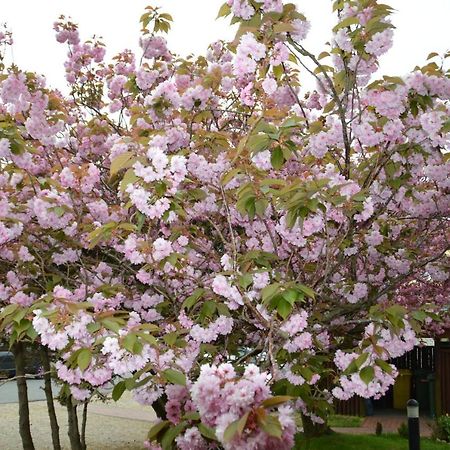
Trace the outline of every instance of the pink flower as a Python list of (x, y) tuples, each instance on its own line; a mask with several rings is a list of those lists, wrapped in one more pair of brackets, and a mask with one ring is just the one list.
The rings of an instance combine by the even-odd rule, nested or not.
[(153, 243), (153, 250), (152, 255), (155, 260), (156, 261), (160, 261), (165, 258), (171, 254), (173, 250), (172, 248), (172, 244), (168, 241), (162, 238), (157, 238)]

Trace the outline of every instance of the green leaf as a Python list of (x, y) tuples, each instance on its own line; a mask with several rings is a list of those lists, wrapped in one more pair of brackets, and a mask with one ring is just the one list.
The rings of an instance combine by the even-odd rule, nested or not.
[(270, 139), (268, 135), (264, 133), (259, 133), (249, 137), (248, 142), (248, 146), (252, 153), (257, 153), (264, 150), (268, 147), (270, 143)]
[(24, 150), (24, 144), (23, 140), (15, 138), (10, 138), (10, 148), (11, 152), (15, 155), (17, 155), (21, 154)]
[(174, 345), (178, 337), (178, 333), (176, 331), (174, 332), (173, 332), (165, 334), (163, 338), (167, 345), (172, 346)]
[(91, 232), (88, 236), (89, 244), (89, 248), (91, 249), (95, 247), (101, 240), (106, 238), (109, 237), (111, 232), (116, 228), (118, 224), (115, 222), (110, 222), (106, 224), (105, 224)]
[(126, 349), (128, 351), (132, 353), (134, 353), (134, 346), (137, 340), (137, 336), (134, 334), (128, 334), (123, 338), (122, 343), (122, 347)]
[(131, 223), (125, 222), (121, 222), (123, 223), (118, 224), (118, 228), (123, 229), (127, 231), (134, 232), (136, 231), (136, 225), (135, 225)]
[(326, 114), (331, 113), (329, 112), (333, 111), (336, 106), (336, 102), (333, 100), (332, 100), (324, 107), (323, 112)]
[(235, 176), (239, 174), (241, 172), (241, 168), (239, 167), (234, 169), (233, 169), (226, 173), (225, 173), (221, 179), (221, 183), (224, 187), (225, 186), (231, 181), (235, 178)]
[(292, 396), (284, 395), (280, 395), (278, 396), (274, 396), (267, 399), (262, 402), (262, 406), (266, 408), (270, 408), (287, 402), (293, 399), (293, 397)]
[(26, 334), (27, 334), (29, 338), (33, 341), (38, 337), (38, 333), (36, 331), (33, 327), (29, 327)]
[(282, 150), (280, 146), (278, 146), (272, 151), (271, 156), (271, 163), (274, 169), (281, 169), (285, 161), (284, 155)]
[(212, 317), (216, 310), (216, 303), (212, 301), (207, 301), (202, 305), (201, 312), (202, 313), (200, 313), (203, 318), (205, 317), (212, 318)]
[(302, 119), (296, 116), (295, 117), (291, 117), (285, 120), (280, 127), (281, 128), (290, 128), (295, 127), (300, 125), (301, 120)]
[[(158, 344), (157, 339), (152, 335), (147, 333), (141, 332), (137, 334), (144, 340), (151, 345), (154, 346)], [(135, 352), (133, 353), (141, 353), (139, 352), (133, 351)], [(133, 350), (136, 350), (134, 346)]]
[(104, 319), (101, 321), (104, 327), (108, 329), (117, 333), (119, 332), (121, 328), (120, 324), (116, 321), (112, 319)]
[(92, 354), (90, 349), (86, 348), (83, 348), (79, 353), (77, 359), (77, 364), (81, 371), (83, 371), (87, 369), (88, 368), (92, 358)]
[(134, 156), (132, 152), (124, 152), (119, 155), (112, 160), (110, 168), (110, 175), (112, 176), (118, 173), (121, 169), (130, 167), (133, 163), (133, 162), (129, 160)]
[(352, 25), (357, 25), (360, 23), (358, 17), (354, 16), (350, 17), (348, 17), (339, 23), (333, 28), (333, 32), (337, 32), (339, 29), (351, 26)]
[(183, 415), (183, 419), (190, 420), (200, 420), (200, 414), (196, 411), (191, 411), (193, 412), (189, 412)]
[(362, 353), (359, 357), (354, 360), (355, 363), (357, 368), (359, 369), (366, 361), (369, 355), (367, 354), (369, 353)]
[(249, 411), (243, 415), (238, 421), (237, 426), (237, 431), (240, 436), (243, 432), (247, 423), (250, 412)]
[(307, 296), (313, 299), (315, 298), (315, 294), (314, 290), (302, 284), (297, 284), (296, 287)]
[(366, 366), (361, 370), (359, 374), (361, 379), (368, 385), (374, 378), (375, 375), (374, 368), (370, 366)]
[(10, 304), (6, 306), (5, 306), (0, 314), (0, 318), (3, 318), (14, 313), (19, 307), (19, 305), (17, 304)]
[(165, 377), (170, 383), (179, 385), (186, 386), (186, 376), (182, 372), (172, 369), (165, 369), (163, 373)]
[(308, 382), (310, 382), (311, 381), (314, 374), (314, 372), (307, 366), (300, 366), (299, 369), (298, 369), (302, 377)]
[(216, 19), (223, 17), (225, 17), (231, 14), (231, 7), (226, 3), (224, 3), (221, 7), (218, 13), (218, 15)]
[(192, 294), (185, 299), (182, 305), (182, 308), (191, 309), (198, 301), (201, 298), (205, 291), (205, 289), (201, 288), (197, 288)]
[(291, 303), (282, 298), (278, 301), (277, 310), (278, 314), (284, 319), (286, 319), (292, 311), (293, 308)]
[(441, 128), (441, 133), (449, 133), (450, 131), (450, 120), (447, 120), (443, 125), (442, 130)]
[(344, 5), (344, 0), (336, 0), (333, 4), (333, 12), (334, 12), (339, 9), (343, 9)]
[(281, 424), (278, 418), (272, 414), (268, 414), (265, 418), (260, 421), (261, 428), (262, 428), (264, 432), (265, 432), (271, 436), (278, 438), (281, 438), (282, 434), (282, 429)]
[(426, 312), (419, 310), (415, 311), (414, 310), (411, 314), (414, 319), (420, 322), (422, 322), (428, 317), (426, 313)]
[(253, 282), (253, 278), (252, 274), (248, 273), (242, 274), (244, 275), (239, 276), (238, 280), (239, 286), (240, 286), (244, 289), (247, 289)]
[(16, 323), (18, 323), (24, 318), (28, 311), (26, 310), (28, 309), (21, 309), (14, 314), (13, 319)]
[(155, 439), (160, 432), (166, 428), (172, 423), (167, 420), (165, 420), (155, 424), (149, 431), (147, 436), (149, 441), (155, 440)]
[(397, 304), (398, 305), (393, 305), (387, 308), (386, 310), (387, 314), (393, 317), (399, 318), (403, 319), (406, 313), (406, 311), (405, 307), (402, 306)]
[(139, 177), (137, 177), (135, 173), (133, 168), (129, 168), (125, 173), (120, 183), (120, 188), (118, 189), (122, 192), (125, 192), (126, 188), (131, 184), (136, 182), (139, 181)]
[(368, 357), (368, 353), (363, 353), (360, 355), (350, 363), (343, 373), (346, 375), (353, 373), (359, 370), (360, 367), (364, 364)]
[(253, 220), (255, 216), (256, 212), (255, 199), (255, 197), (252, 197), (248, 198), (245, 204), (245, 209), (250, 219)]
[(262, 289), (261, 294), (261, 295), (263, 302), (267, 302), (268, 301), (278, 292), (280, 285), (279, 283), (274, 283), (269, 285)]
[(121, 381), (115, 385), (112, 392), (112, 399), (117, 402), (121, 397), (122, 396), (126, 389), (126, 385), (124, 381)]
[(65, 213), (66, 212), (64, 208), (60, 206), (59, 206), (52, 208), (52, 210), (55, 214), (59, 218), (63, 216)]
[(400, 77), (392, 76), (383, 76), (383, 79), (388, 82), (390, 83), (403, 85), (405, 84), (404, 80)]
[(264, 214), (269, 204), (268, 200), (264, 199), (266, 198), (261, 198), (254, 202), (256, 214), (260, 217), (264, 217)]
[(211, 428), (207, 426), (202, 423), (198, 423), (197, 426), (198, 429), (202, 435), (203, 436), (208, 439), (213, 440), (217, 440), (217, 438), (214, 430)]
[(383, 31), (388, 28), (395, 28), (392, 24), (385, 22), (380, 21), (378, 17), (373, 17), (375, 18), (370, 19), (365, 26), (365, 30), (367, 37), (371, 37), (376, 33)]
[(345, 86), (345, 82), (346, 80), (347, 74), (345, 70), (341, 70), (343, 71), (338, 72), (333, 76), (334, 84), (338, 93), (342, 92)]
[(161, 18), (163, 18), (167, 20), (167, 21), (171, 21), (172, 23), (173, 19), (172, 16), (170, 14), (166, 13), (163, 13), (158, 16)]
[(289, 290), (284, 291), (282, 295), (282, 296), (286, 301), (292, 305), (294, 304), (298, 297), (298, 293), (296, 290), (292, 289), (287, 289)]
[(236, 435), (238, 432), (238, 426), (239, 420), (237, 420), (230, 423), (225, 430), (223, 435), (223, 439), (224, 443), (228, 443), (233, 440), (233, 439)]
[(289, 23), (278, 23), (274, 25), (273, 29), (275, 33), (294, 32), (295, 30), (295, 28), (293, 24)]
[(216, 303), (216, 307), (219, 315), (230, 317), (230, 311), (228, 307), (224, 304), (220, 303)]
[(32, 327), (32, 323), (30, 320), (26, 319), (22, 319), (14, 328), (14, 329), (17, 334), (17, 335), (21, 335), (24, 332), (28, 331), (28, 329)]
[(167, 430), (161, 440), (161, 446), (163, 450), (172, 450), (173, 447), (172, 444), (174, 440), (188, 425), (186, 422), (182, 422), (175, 427), (171, 427), (168, 431)]
[(376, 359), (375, 363), (385, 372), (391, 375), (393, 370), (390, 364), (385, 361), (381, 359)]
[(322, 122), (320, 120), (316, 120), (318, 121), (311, 122), (309, 126), (309, 129), (312, 134), (316, 134), (323, 130), (324, 126)]

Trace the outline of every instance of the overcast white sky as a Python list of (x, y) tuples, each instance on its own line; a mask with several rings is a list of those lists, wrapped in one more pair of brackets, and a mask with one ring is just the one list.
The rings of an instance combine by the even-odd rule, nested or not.
[[(14, 34), (15, 43), (13, 53), (14, 61), (22, 68), (45, 74), (51, 85), (62, 89), (65, 85), (63, 63), (67, 49), (55, 41), (52, 25), (60, 14), (64, 14), (79, 23), (82, 39), (87, 39), (94, 34), (102, 36), (108, 48), (109, 56), (125, 48), (137, 49), (139, 34), (139, 19), (146, 5), (162, 6), (165, 11), (172, 14), (175, 21), (168, 39), (171, 49), (183, 55), (204, 52), (209, 43), (220, 38), (231, 38), (235, 32), (228, 25), (228, 19), (215, 20), (219, 8), (224, 0), (35, 0), (21, 0), (7, 1), (3, 0), (0, 15), (0, 22), (6, 22)], [(450, 48), (450, 0), (384, 0), (397, 10), (392, 21), (396, 27), (394, 50), (383, 57), (381, 69), (386, 74), (404, 75), (417, 64), (422, 64), (430, 52), (435, 51), (443, 53)], [(313, 26), (307, 41), (307, 47), (317, 52), (322, 50), (324, 42), (329, 39), (331, 27), (335, 20), (331, 12), (331, 0), (297, 0), (298, 8), (307, 16)]]

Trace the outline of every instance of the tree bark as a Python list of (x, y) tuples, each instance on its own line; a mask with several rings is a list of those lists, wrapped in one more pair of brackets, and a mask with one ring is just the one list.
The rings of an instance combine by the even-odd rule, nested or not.
[(15, 360), (17, 383), (19, 406), (19, 430), (24, 450), (35, 450), (31, 433), (29, 414), (29, 408), (27, 386), (25, 375), (25, 360), (24, 345), (22, 342), (18, 342), (13, 345), (12, 350), (14, 354)]
[(87, 421), (88, 405), (88, 401), (86, 401), (83, 406), (82, 426), (81, 429), (81, 444), (82, 450), (86, 450), (87, 449), (86, 444), (86, 431)]
[(71, 394), (67, 399), (68, 424), (68, 434), (72, 450), (83, 450), (82, 448), (81, 441), (78, 424), (77, 409), (76, 405), (73, 404)]
[(152, 407), (155, 412), (157, 416), (160, 420), (166, 420), (167, 418), (165, 407), (165, 405), (167, 401), (167, 397), (164, 393), (162, 396), (158, 398), (155, 402), (152, 403)]
[(306, 438), (311, 438), (320, 436), (335, 433), (331, 429), (326, 422), (323, 424), (318, 424), (313, 422), (310, 417), (306, 416), (302, 413), (303, 432)]
[(42, 365), (44, 373), (44, 390), (46, 398), (47, 404), (48, 414), (50, 422), (52, 439), (53, 447), (54, 450), (61, 450), (60, 438), (59, 431), (59, 427), (55, 410), (52, 387), (51, 380), (51, 375), (50, 373), (51, 367), (48, 349), (40, 345), (40, 353)]

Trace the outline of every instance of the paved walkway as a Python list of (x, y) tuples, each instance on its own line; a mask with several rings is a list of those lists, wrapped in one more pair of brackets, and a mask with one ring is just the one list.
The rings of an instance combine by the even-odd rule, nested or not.
[[(376, 429), (377, 423), (381, 423), (383, 433), (397, 433), (402, 423), (406, 423), (407, 419), (405, 415), (399, 415), (376, 415), (365, 418), (361, 427), (348, 428), (336, 427), (333, 430), (340, 433), (355, 434), (374, 434)], [(433, 420), (428, 418), (422, 418), (420, 421), (420, 432), (422, 437), (430, 437), (432, 433), (432, 426)]]
[[(89, 414), (86, 437), (89, 450), (142, 450), (144, 441), (151, 426), (150, 418), (154, 420), (154, 415), (143, 410), (139, 410), (126, 406), (115, 407), (111, 404), (97, 404), (89, 405)], [(18, 406), (16, 402), (7, 404), (0, 404), (0, 450), (22, 450), (18, 427)], [(51, 446), (51, 439), (49, 421), (47, 413), (46, 403), (41, 401), (30, 402), (30, 409), (31, 429), (36, 450), (49, 450)], [(55, 406), (60, 428), (60, 436), (63, 450), (69, 450), (70, 446), (67, 434), (67, 415), (65, 409), (60, 406)]]

